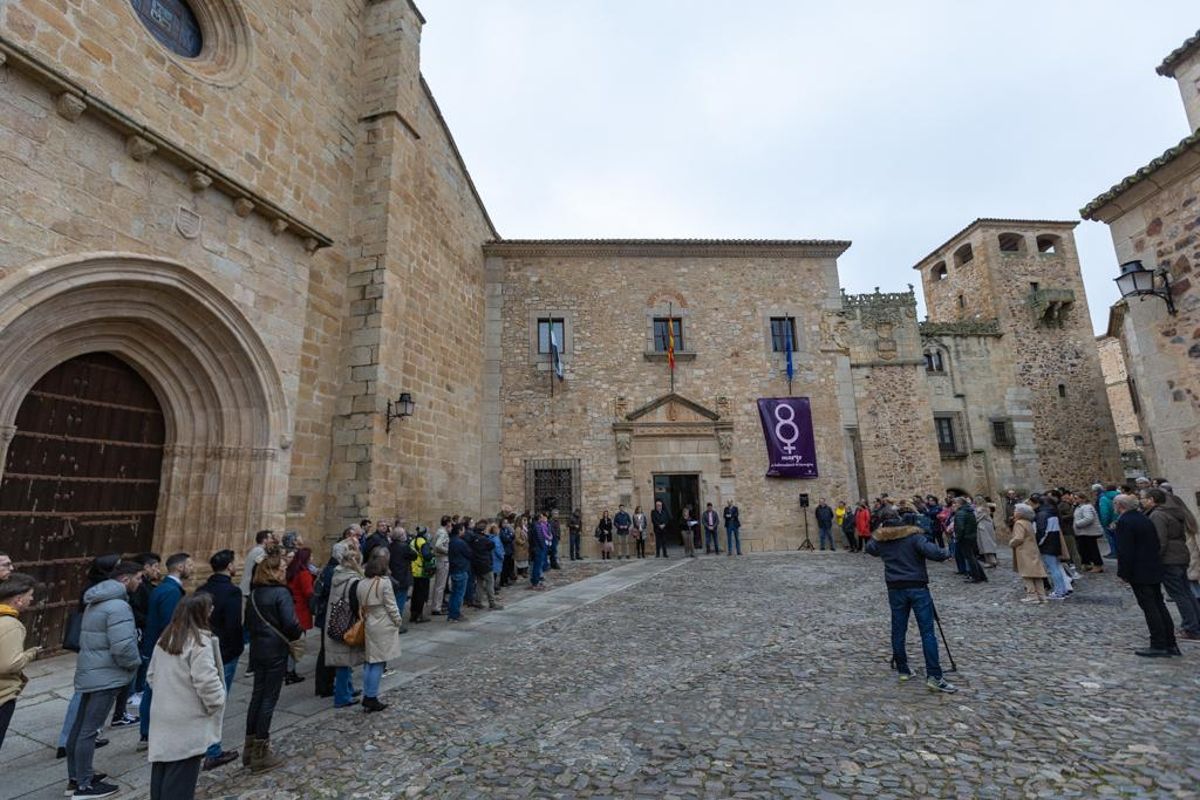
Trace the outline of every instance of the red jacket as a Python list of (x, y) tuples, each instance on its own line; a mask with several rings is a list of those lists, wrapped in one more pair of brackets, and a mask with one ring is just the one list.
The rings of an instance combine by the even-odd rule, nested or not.
[(313, 620), (309, 605), (309, 600), (314, 592), (314, 579), (309, 570), (305, 569), (299, 571), (289, 583), (289, 587), (294, 601), (296, 615), (300, 628), (305, 631), (310, 630), (313, 626)]
[(863, 538), (869, 538), (871, 533), (870, 526), (871, 515), (869, 510), (864, 507), (859, 507), (855, 513), (855, 528), (858, 535)]

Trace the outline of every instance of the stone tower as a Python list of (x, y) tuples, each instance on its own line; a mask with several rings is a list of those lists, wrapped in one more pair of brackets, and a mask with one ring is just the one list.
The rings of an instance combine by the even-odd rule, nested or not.
[(1033, 489), (1054, 485), (1082, 488), (1098, 480), (1114, 480), (1122, 474), (1117, 443), (1094, 339), (1073, 233), (1077, 222), (979, 219), (964, 228), (915, 266), (921, 273), (930, 324), (996, 323), (1002, 343), (993, 349), (987, 374), (976, 371), (976, 388), (964, 387), (973, 400), (966, 416), (979, 418), (981, 430), (1004, 419), (1012, 426), (1011, 476), (1016, 488)]

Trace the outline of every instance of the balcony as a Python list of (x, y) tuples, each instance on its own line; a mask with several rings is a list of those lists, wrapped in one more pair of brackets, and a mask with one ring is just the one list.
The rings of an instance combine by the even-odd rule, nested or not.
[(1047, 327), (1061, 327), (1067, 315), (1073, 306), (1075, 299), (1073, 289), (1048, 289), (1038, 288), (1031, 289), (1028, 298), (1028, 303), (1034, 317), (1035, 324)]

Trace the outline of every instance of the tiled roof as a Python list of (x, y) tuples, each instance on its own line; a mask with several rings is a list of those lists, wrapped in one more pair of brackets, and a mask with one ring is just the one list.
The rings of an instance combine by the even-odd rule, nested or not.
[(1046, 220), (1030, 220), (1003, 218), (977, 218), (936, 248), (914, 265), (912, 269), (920, 269), (925, 262), (944, 251), (953, 243), (975, 227), (984, 225), (991, 226), (1018, 226), (1022, 227), (1037, 226), (1047, 227), (1052, 226), (1060, 227), (1067, 226), (1073, 228), (1078, 225), (1078, 221)]
[(1200, 48), (1200, 30), (1198, 32), (1169, 54), (1156, 69), (1157, 74), (1167, 77), (1174, 77), (1176, 67), (1185, 59)]
[(1079, 211), (1083, 219), (1093, 220), (1098, 219), (1095, 215), (1102, 207), (1115, 200), (1132, 187), (1145, 180), (1186, 153), (1194, 149), (1200, 153), (1200, 129), (1137, 171), (1094, 199)]
[(715, 239), (675, 238), (667, 239), (499, 239), (485, 244), (485, 253), (492, 255), (525, 256), (565, 255), (663, 256), (669, 255), (710, 256), (786, 256), (837, 257), (850, 247), (851, 242), (844, 240), (777, 239)]

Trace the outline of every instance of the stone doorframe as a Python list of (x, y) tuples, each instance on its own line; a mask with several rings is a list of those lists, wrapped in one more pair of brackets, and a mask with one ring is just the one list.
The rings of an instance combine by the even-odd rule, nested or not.
[(633, 458), (634, 439), (711, 439), (715, 441), (720, 458), (720, 477), (734, 478), (733, 457), (733, 422), (729, 418), (730, 404), (727, 398), (719, 397), (716, 404), (720, 412), (711, 410), (677, 393), (668, 393), (629, 413), (626, 398), (617, 398), (615, 412), (617, 419), (612, 426), (616, 445), (616, 479), (633, 479), (631, 463)]
[(258, 528), (283, 526), (288, 469), (278, 452), (290, 449), (292, 422), (279, 374), (270, 353), (242, 311), (222, 292), (182, 264), (140, 254), (105, 252), (56, 258), (12, 269), (0, 282), (0, 470), (15, 431), (16, 414), (27, 393), (43, 374), (67, 359), (90, 352), (111, 352), (126, 361), (151, 385), (163, 409), (166, 433), (154, 547), (163, 553), (185, 546), (201, 554), (232, 545), (238, 550)]

